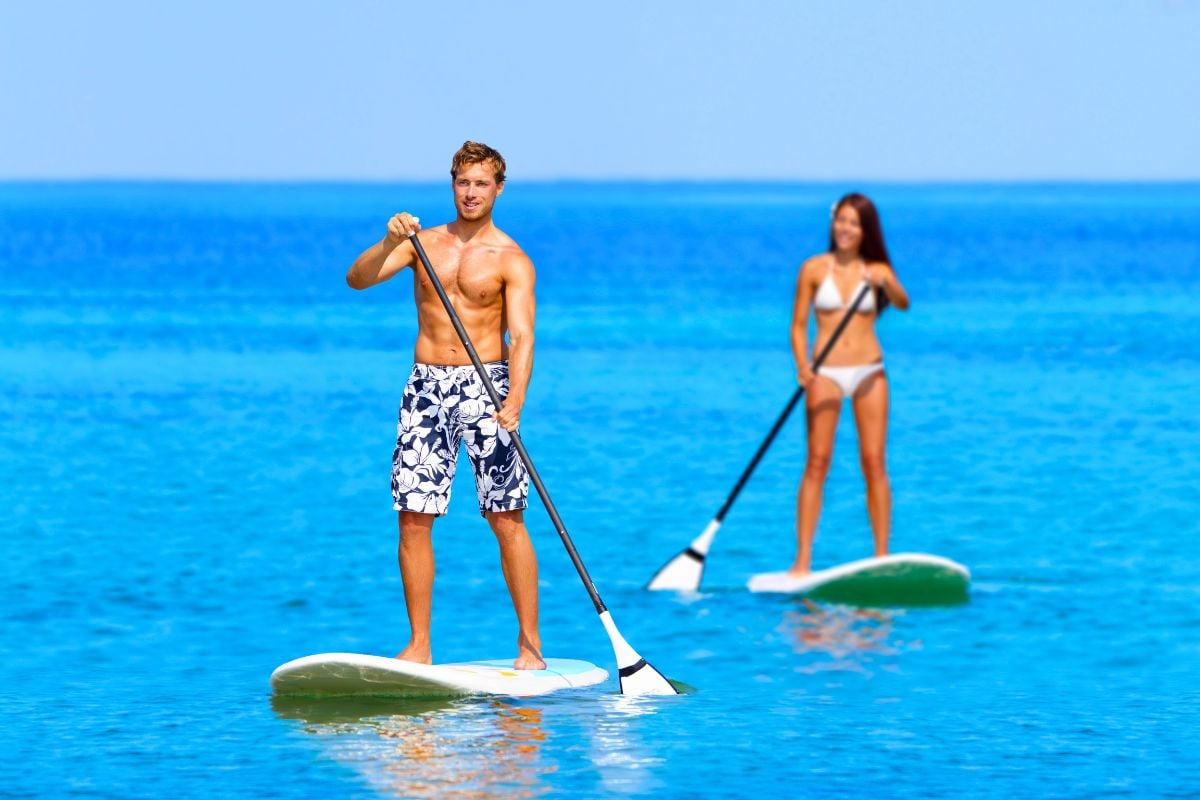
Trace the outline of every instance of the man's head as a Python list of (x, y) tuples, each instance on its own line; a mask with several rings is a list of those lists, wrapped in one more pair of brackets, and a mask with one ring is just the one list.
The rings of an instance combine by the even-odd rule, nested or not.
[(468, 141), (453, 155), (451, 170), (452, 179), (456, 179), (464, 167), (475, 164), (485, 164), (491, 167), (496, 184), (503, 184), (505, 180), (506, 163), (502, 155), (496, 150), (483, 143)]
[(487, 219), (491, 214), (496, 198), (503, 192), (505, 163), (500, 153), (484, 144), (467, 141), (453, 157), (451, 171), (455, 202), (460, 220), (473, 222)]

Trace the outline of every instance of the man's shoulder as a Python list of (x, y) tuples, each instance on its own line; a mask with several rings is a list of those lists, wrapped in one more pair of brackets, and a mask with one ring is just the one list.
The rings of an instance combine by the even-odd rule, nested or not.
[(418, 234), (422, 237), (430, 237), (434, 239), (444, 239), (451, 236), (448, 223), (421, 229)]
[(520, 245), (511, 237), (499, 228), (493, 228), (493, 237), (490, 237), (486, 244), (493, 249), (497, 257), (506, 263), (518, 266), (532, 265), (532, 261)]
[(505, 247), (499, 255), (502, 267), (510, 276), (519, 273), (533, 274), (534, 270), (532, 260), (520, 247), (513, 243), (512, 247)]

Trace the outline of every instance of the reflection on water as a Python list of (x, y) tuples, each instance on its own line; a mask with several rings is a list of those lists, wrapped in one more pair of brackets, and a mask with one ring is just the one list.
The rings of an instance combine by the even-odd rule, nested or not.
[(323, 726), (338, 724), (362, 725), (375, 724), (378, 717), (405, 716), (415, 716), (449, 709), (463, 701), (453, 698), (401, 698), (358, 696), (307, 697), (292, 695), (271, 695), (272, 710), (281, 718), (309, 723), (306, 729), (316, 733), (328, 732)]
[(639, 732), (646, 722), (638, 718), (653, 716), (665, 703), (676, 702), (673, 698), (614, 695), (603, 699), (601, 705), (603, 713), (598, 714), (590, 730), (591, 744), (590, 760), (598, 772), (601, 785), (606, 791), (626, 795), (648, 794), (665, 787), (657, 774), (667, 761), (646, 745), (645, 738)]
[(305, 732), (336, 737), (330, 740), (329, 757), (358, 771), (374, 789), (387, 796), (410, 798), (533, 798), (550, 790), (542, 778), (557, 768), (540, 760), (540, 746), (545, 740), (541, 709), (499, 700), (481, 702), (477, 699), (403, 701), (363, 698), (338, 698), (298, 700), (276, 697), (271, 699), (274, 711), (283, 718), (303, 721)]
[[(569, 696), (525, 700), (470, 698), (423, 700), (350, 697), (336, 698), (272, 698), (272, 708), (280, 718), (297, 721), (304, 732), (320, 737), (325, 756), (356, 771), (372, 789), (385, 796), (411, 798), (536, 798), (547, 794), (567, 776), (575, 780), (589, 773), (597, 783), (579, 790), (579, 795), (653, 795), (667, 788), (661, 775), (670, 765), (660, 748), (659, 738), (646, 733), (662, 724), (654, 718), (682, 698), (632, 697), (616, 694), (573, 693)], [(549, 729), (560, 739), (552, 757), (543, 752)], [(564, 747), (564, 740), (574, 740), (578, 746)], [(553, 785), (550, 776), (562, 771)]]
[(905, 611), (896, 609), (874, 609), (832, 604), (823, 604), (803, 597), (802, 608), (786, 611), (776, 631), (786, 635), (795, 652), (828, 657), (815, 659), (806, 671), (820, 671), (834, 669), (868, 672), (868, 665), (874, 663), (879, 657), (896, 655), (904, 649), (920, 648), (920, 641), (904, 642), (897, 637), (893, 623)]

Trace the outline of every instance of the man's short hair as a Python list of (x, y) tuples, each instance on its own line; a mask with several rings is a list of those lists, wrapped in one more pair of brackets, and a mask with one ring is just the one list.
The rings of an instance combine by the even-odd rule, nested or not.
[(495, 179), (498, 184), (505, 181), (506, 164), (502, 155), (496, 150), (483, 143), (468, 141), (453, 155), (451, 170), (452, 178), (456, 178), (460, 169), (473, 164), (490, 162), (495, 174)]

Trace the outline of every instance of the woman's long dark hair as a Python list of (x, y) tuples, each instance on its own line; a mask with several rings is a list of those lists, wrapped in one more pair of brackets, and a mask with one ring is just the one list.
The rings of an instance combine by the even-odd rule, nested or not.
[[(875, 205), (869, 198), (860, 193), (848, 193), (838, 200), (833, 209), (830, 226), (829, 252), (833, 253), (837, 250), (833, 230), (833, 221), (844, 205), (850, 205), (858, 214), (863, 235), (859, 253), (865, 261), (883, 262), (890, 267), (892, 266), (885, 242), (879, 215)], [(881, 314), (889, 303), (885, 293), (879, 289), (875, 289), (877, 314)]]

